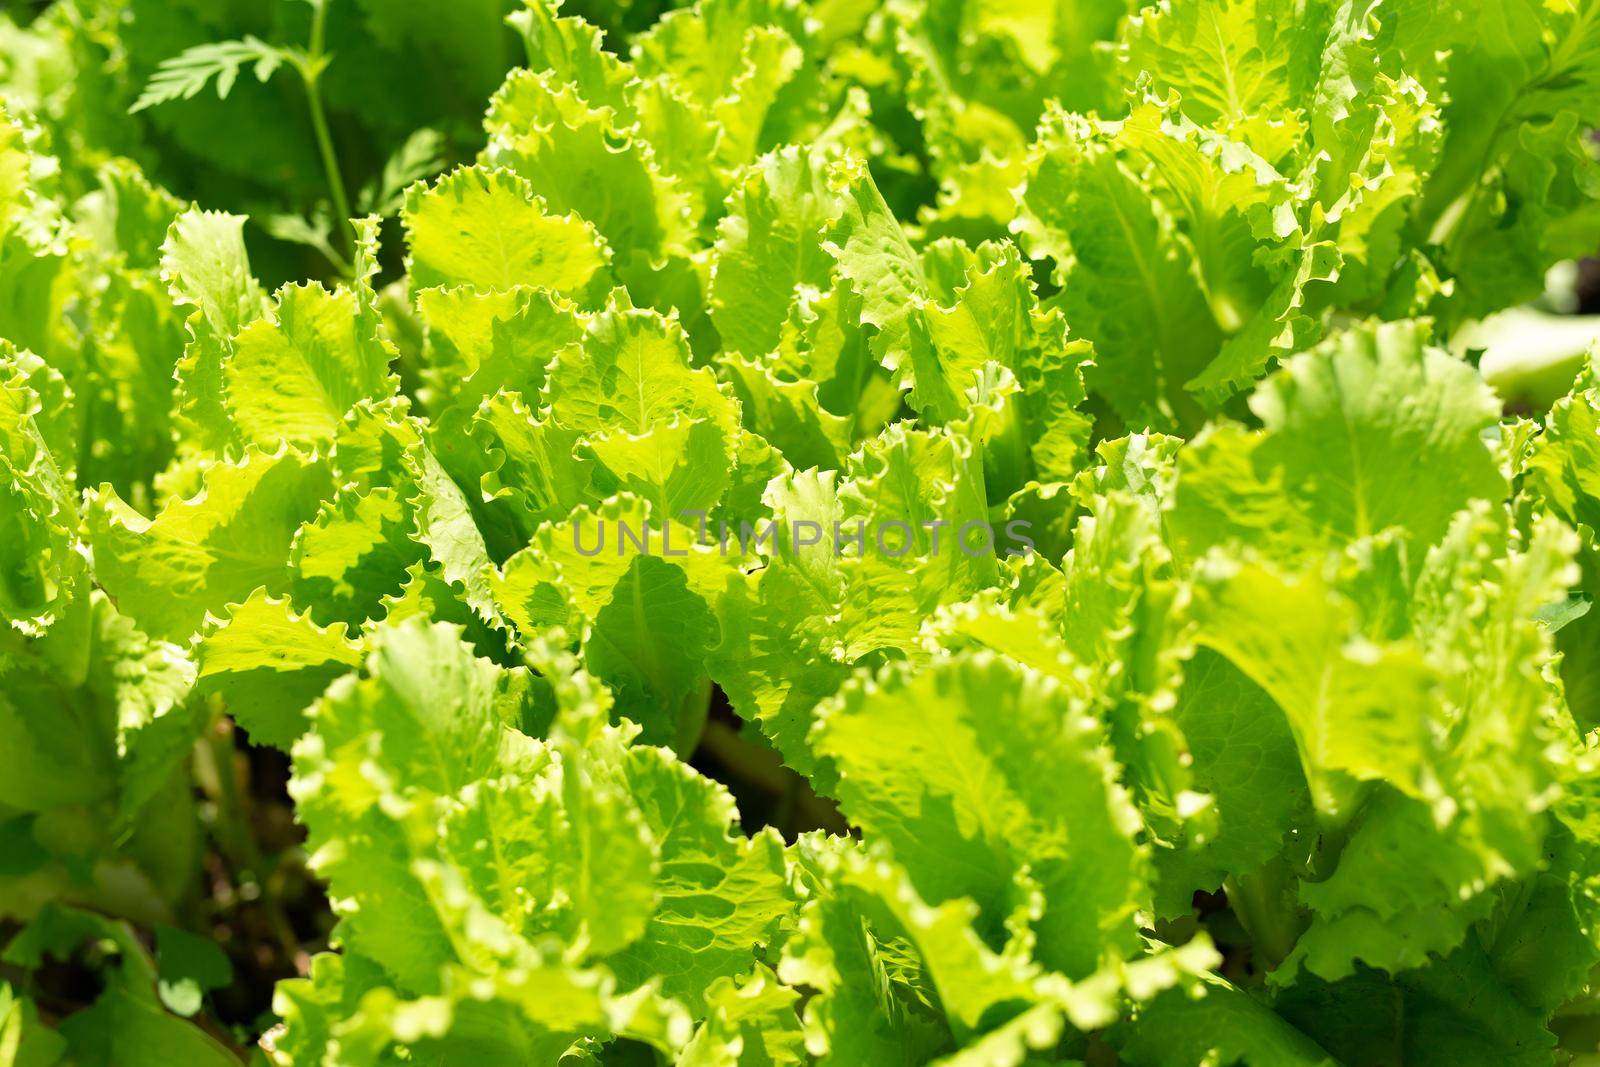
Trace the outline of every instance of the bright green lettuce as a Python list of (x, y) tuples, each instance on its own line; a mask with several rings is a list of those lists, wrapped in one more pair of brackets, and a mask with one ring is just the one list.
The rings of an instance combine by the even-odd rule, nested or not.
[(1600, 384), (1588, 366), (1549, 409), (1512, 415), (1462, 350), (1472, 321), (1538, 295), (1546, 268), (1600, 243), (1600, 3), (1578, 0), (1445, 4), (1166, 0), (1158, 5), (751, 1), (424, 4), (357, 0), (205, 5), (63, 0), (0, 21), (0, 923), (0, 1065), (191, 1063), (434, 1064), (1450, 1065), (1570, 1063), (1595, 1053), (1600, 939)]

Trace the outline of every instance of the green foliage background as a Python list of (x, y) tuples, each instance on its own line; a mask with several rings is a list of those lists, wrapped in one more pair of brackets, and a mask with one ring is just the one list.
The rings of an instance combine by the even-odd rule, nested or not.
[[(1593, 0), (1170, 0), (1138, 11), (1115, 0), (704, 0), (693, 6), (536, 0), (60, 0), (0, 14), (0, 1044), (0, 1067), (263, 1064), (1414, 1065), (1585, 1063), (1600, 1052), (1600, 613), (1600, 366), (1570, 359), (1493, 388), (1475, 364), (1478, 321), (1541, 297), (1547, 269), (1600, 245), (1600, 4)], [(690, 550), (580, 552), (571, 536), (626, 522)], [(832, 526), (910, 524), (912, 552), (835, 552)], [(705, 529), (816, 521), (830, 536), (716, 548)], [(1022, 522), (1039, 551), (958, 550), (957, 530)]]

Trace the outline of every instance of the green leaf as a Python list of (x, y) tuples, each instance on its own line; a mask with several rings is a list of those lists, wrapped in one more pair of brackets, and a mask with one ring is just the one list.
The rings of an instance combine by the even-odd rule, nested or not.
[(826, 290), (833, 271), (833, 259), (824, 252), (821, 230), (838, 215), (822, 159), (792, 146), (760, 158), (747, 169), (728, 197), (728, 212), (718, 223), (710, 293), (712, 315), (727, 351), (755, 358), (775, 351), (785, 319), (801, 285)]
[(1195, 787), (1214, 798), (1221, 826), (1213, 839), (1179, 852), (1157, 851), (1161, 893), (1169, 897), (1172, 909), (1187, 911), (1194, 890), (1215, 891), (1229, 872), (1253, 872), (1283, 849), (1288, 833), (1308, 824), (1310, 813), (1309, 792), (1292, 730), (1271, 697), (1228, 660), (1209, 649), (1200, 649), (1186, 667), (1173, 716), (1194, 761)]
[(228, 339), (262, 313), (263, 293), (250, 271), (243, 240), (244, 217), (191, 209), (175, 218), (161, 247), (161, 269), (177, 305), (195, 307), (212, 334)]
[[(1019, 901), (1014, 894), (1025, 872), (1042, 885), (1044, 909), (1033, 922), (1040, 961), (1077, 979), (1093, 973), (1102, 961), (1124, 957), (1136, 949), (1132, 914), (1139, 904), (1146, 857), (1132, 836), (1138, 821), (1124, 792), (1109, 780), (1111, 766), (1095, 725), (1055, 685), (989, 654), (976, 653), (921, 669), (861, 677), (821, 711), (812, 735), (815, 748), (838, 766), (840, 806), (855, 825), (890, 845), (924, 898), (934, 905), (963, 897), (977, 901), (985, 937), (995, 940)], [(975, 714), (984, 707), (1006, 721), (1006, 731), (984, 730)]]
[(529, 181), (553, 212), (572, 212), (593, 225), (620, 260), (637, 254), (654, 265), (687, 249), (691, 230), (688, 198), (675, 182), (663, 175), (651, 147), (616, 122), (613, 111), (588, 103), (573, 87), (561, 84), (551, 73), (515, 72), (492, 100), (485, 124), (490, 142), (482, 157), (490, 165), (507, 167)]
[(316, 284), (287, 287), (279, 292), (269, 313), (236, 333), (223, 367), (224, 403), (245, 443), (271, 448), (281, 442), (308, 448), (330, 439), (349, 410), (358, 402), (390, 396), (395, 386), (387, 367), (394, 354), (379, 338), (366, 333), (355, 295), (345, 289), (331, 292)]
[[(1250, 403), (1265, 429), (1245, 435), (1224, 423), (1200, 438), (1182, 459), (1174, 517), (1179, 541), (1192, 556), (1230, 540), (1271, 545), (1279, 552), (1336, 545), (1398, 527), (1422, 547), (1437, 542), (1458, 510), (1474, 499), (1498, 501), (1507, 495), (1507, 483), (1484, 439), (1497, 418), (1498, 402), (1471, 368), (1428, 346), (1424, 325), (1397, 322), (1352, 330), (1292, 360), (1259, 388)], [(1421, 484), (1407, 473), (1406, 460), (1423, 452), (1443, 457), (1437, 474)]]
[(0, 551), (0, 605), (12, 632), (39, 637), (64, 616), (80, 590), (85, 568), (75, 546), (79, 506), (68, 476), (44, 435), (44, 401), (23, 372), (9, 343), (0, 343), (0, 360), (0, 499), (5, 501), (5, 516), (0, 522), (5, 534)]
[(265, 83), (285, 61), (293, 61), (290, 54), (253, 36), (247, 36), (241, 40), (225, 41), (196, 46), (162, 61), (139, 97), (129, 110), (131, 114), (172, 100), (193, 98), (215, 79), (218, 98), (227, 98), (242, 68), (253, 64), (253, 73), (258, 81)]
[(1305, 120), (1298, 112), (1298, 97), (1306, 92), (1317, 67), (1318, 52), (1328, 29), (1323, 13), (1307, 17), (1287, 5), (1247, 0), (1210, 5), (1180, 0), (1147, 10), (1131, 20), (1123, 35), (1127, 48), (1122, 58), (1131, 80), (1138, 71), (1153, 75), (1157, 91), (1176, 90), (1186, 116), (1254, 147), (1270, 162), (1289, 152), (1304, 133)]
[(480, 402), (505, 388), (532, 400), (544, 386), (546, 370), (551, 354), (581, 339), (586, 319), (575, 307), (549, 292), (521, 289), (504, 292), (482, 292), (465, 287), (425, 290), (418, 294), (419, 310), (429, 332), (431, 372), (437, 393), (467, 411), (475, 411)]
[(699, 1017), (718, 982), (746, 972), (759, 957), (759, 946), (774, 945), (780, 927), (796, 906), (787, 882), (787, 869), (781, 843), (771, 830), (746, 837), (741, 831), (732, 796), (722, 786), (702, 776), (662, 749), (640, 746), (628, 750), (621, 766), (622, 779), (659, 851), (660, 868), (654, 882), (653, 910), (640, 938), (607, 960), (626, 987), (659, 981), (664, 992), (692, 1006)]
[(245, 602), (228, 606), (226, 616), (208, 628), (196, 646), (197, 684), (202, 692), (219, 694), (228, 713), (250, 733), (253, 741), (287, 750), (304, 730), (304, 710), (336, 678), (359, 666), (361, 658), (356, 646), (338, 629), (320, 629), (308, 617), (296, 615), (288, 604), (257, 589)]
[(1115, 1038), (1120, 1059), (1136, 1067), (1173, 1067), (1204, 1062), (1223, 1064), (1282, 1064), (1288, 1067), (1332, 1067), (1337, 1061), (1257, 999), (1220, 978), (1213, 978), (1190, 991), (1172, 990), (1162, 994), (1139, 1011), (1133, 1022), (1117, 1026)]
[(123, 611), (154, 636), (183, 642), (200, 629), (207, 612), (220, 612), (225, 604), (242, 602), (259, 587), (278, 595), (287, 589), (290, 544), (298, 527), (315, 516), (319, 503), (333, 490), (327, 464), (284, 449), (270, 453), (251, 448), (239, 461), (219, 462), (204, 474), (204, 492), (189, 500), (172, 500), (152, 520), (137, 513), (107, 486), (86, 495), (86, 522), (95, 552), (98, 579)]
[(364, 495), (347, 486), (323, 504), (315, 518), (297, 530), (289, 559), (294, 572), (292, 595), (295, 602), (325, 626), (340, 622), (357, 627), (377, 614), (382, 596), (397, 594), (406, 581), (407, 569), (421, 558), (422, 550), (411, 538), (410, 518), (403, 490), (380, 485)]
[[(348, 674), (307, 711), (311, 729), (294, 744), (295, 776), (290, 785), (310, 834), (314, 868), (333, 885), (343, 944), (382, 965), (409, 989), (427, 991), (437, 988), (440, 967), (459, 958), (448, 931), (412, 865), (405, 829), (376, 805), (384, 797), (449, 796), (484, 776), (497, 762), (503, 728), (494, 714), (498, 667), (474, 657), (455, 628), (412, 620), (376, 634), (363, 677)], [(360, 769), (369, 759), (382, 776), (368, 780)]]
[(1031, 256), (1053, 258), (1067, 322), (1095, 345), (1098, 360), (1085, 379), (1131, 428), (1189, 426), (1199, 421), (1196, 402), (1181, 387), (1205, 369), (1222, 345), (1219, 327), (1175, 233), (1176, 221), (1151, 196), (1136, 174), (1086, 119), (1053, 111), (1046, 115), (1032, 153), (1020, 220), (1024, 245)]
[[(158, 971), (130, 926), (85, 911), (53, 905), (43, 910), (4, 950), (7, 964), (30, 969), (41, 967), (49, 956), (66, 962), (81, 951), (102, 974), (106, 986), (90, 1006), (66, 1019), (59, 1030), (73, 1062), (85, 1064), (128, 1064), (132, 1067), (153, 1067), (157, 1064), (179, 1062), (215, 1067), (236, 1062), (231, 1053), (201, 1029), (163, 1010), (157, 995)], [(4, 1034), (4, 1021), (0, 1016), (0, 1042)]]
[(807, 1063), (795, 1004), (799, 995), (781, 983), (769, 968), (757, 963), (754, 972), (741, 978), (719, 978), (705, 993), (711, 1012), (684, 1050), (680, 1062), (687, 1067), (737, 1067), (742, 1062), (764, 1062), (779, 1067)]
[(223, 370), (234, 335), (265, 312), (265, 296), (251, 272), (243, 238), (244, 216), (191, 209), (174, 219), (161, 249), (161, 272), (175, 305), (195, 308), (187, 322), (189, 339), (177, 368), (179, 414), (200, 442), (219, 449), (233, 444), (236, 438), (224, 397)]
[(480, 290), (505, 290), (520, 286), (540, 287), (560, 292), (580, 292), (606, 265), (610, 256), (591, 225), (574, 215), (554, 216), (546, 213), (531, 184), (510, 171), (472, 167), (458, 169), (427, 188), (417, 185), (408, 190), (402, 216), (407, 232), (413, 282), (418, 288), (465, 285)]
[(689, 590), (683, 571), (662, 559), (638, 555), (613, 589), (611, 600), (600, 609), (584, 642), (587, 668), (616, 692), (618, 711), (644, 726), (646, 740), (667, 745), (679, 740), (688, 751), (698, 738), (700, 708), (691, 706), (706, 695), (700, 683), (704, 676), (703, 659), (717, 636), (716, 620), (705, 602)]
[(407, 190), (416, 183), (429, 179), (444, 169), (446, 141), (440, 130), (424, 127), (414, 131), (385, 162), (378, 184), (363, 189), (361, 210), (385, 217), (392, 217), (401, 211)]
[(1383, 781), (1414, 798), (1429, 792), (1433, 675), (1416, 649), (1404, 644), (1382, 645), (1363, 638), (1351, 603), (1313, 574), (1286, 575), (1266, 565), (1213, 559), (1199, 574), (1196, 611), (1201, 627), (1199, 641), (1224, 655), (1275, 702), (1289, 722), (1317, 811), (1337, 824), (1352, 817), (1362, 781)]
[(156, 958), (158, 969), (158, 991), (164, 1005), (176, 1014), (191, 1018), (200, 1008), (204, 995), (210, 991), (227, 987), (234, 981), (232, 965), (214, 941), (171, 927), (160, 927), (157, 932)]
[(50, 1067), (59, 1062), (66, 1051), (67, 1045), (65, 1039), (41, 1025), (37, 1007), (29, 1000), (16, 994), (8, 984), (0, 983), (0, 1063), (7, 1067)]

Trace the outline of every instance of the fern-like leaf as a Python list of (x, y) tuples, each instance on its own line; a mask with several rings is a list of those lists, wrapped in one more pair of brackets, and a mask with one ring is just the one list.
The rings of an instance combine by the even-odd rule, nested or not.
[(265, 83), (289, 57), (285, 51), (252, 36), (241, 39), (212, 43), (193, 47), (162, 61), (141, 95), (130, 109), (131, 114), (177, 99), (188, 99), (198, 95), (214, 78), (218, 98), (227, 98), (243, 67), (253, 64), (253, 72), (258, 81)]

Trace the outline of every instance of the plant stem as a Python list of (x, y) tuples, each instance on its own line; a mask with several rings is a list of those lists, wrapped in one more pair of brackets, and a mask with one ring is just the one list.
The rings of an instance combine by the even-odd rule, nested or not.
[(707, 724), (712, 690), (710, 679), (706, 678), (685, 697), (679, 712), (676, 734), (672, 747), (683, 759), (688, 760), (699, 745)]
[(1294, 879), (1281, 856), (1255, 872), (1225, 880), (1225, 890), (1229, 904), (1251, 940), (1258, 966), (1263, 971), (1274, 969), (1289, 955), (1305, 926), (1305, 917), (1295, 905), (1293, 893)]
[(353, 248), (355, 240), (355, 232), (351, 219), (351, 211), (342, 174), (332, 140), (320, 91), (320, 78), (328, 63), (325, 48), (325, 28), (327, 0), (317, 0), (314, 4), (308, 56), (298, 67), (305, 85), (311, 119), (333, 206), (341, 227)]

